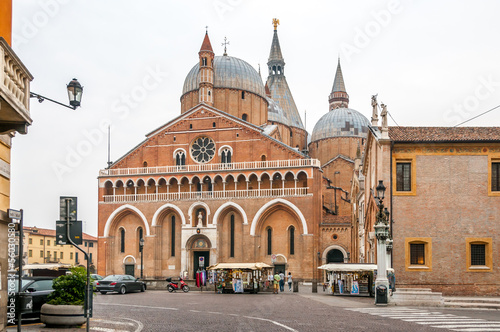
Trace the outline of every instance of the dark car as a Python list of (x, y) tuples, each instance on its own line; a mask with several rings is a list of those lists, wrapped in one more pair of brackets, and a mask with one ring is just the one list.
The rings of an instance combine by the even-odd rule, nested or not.
[(103, 277), (97, 274), (90, 274), (91, 279), (93, 287), (93, 291), (96, 292), (97, 290), (96, 288), (97, 282), (103, 279)]
[[(18, 291), (18, 278), (13, 283), (15, 295), (15, 304), (20, 301), (22, 309), (21, 310), (23, 318), (36, 318), (40, 316), (40, 311), (43, 304), (47, 302), (48, 295), (54, 291), (52, 285), (55, 277), (23, 277), (21, 288), (21, 292)], [(9, 304), (14, 298), (13, 296), (9, 296)]]
[(101, 294), (105, 294), (108, 292), (117, 292), (123, 294), (133, 291), (139, 291), (144, 292), (146, 289), (146, 284), (138, 278), (128, 275), (109, 275), (96, 283), (96, 288)]

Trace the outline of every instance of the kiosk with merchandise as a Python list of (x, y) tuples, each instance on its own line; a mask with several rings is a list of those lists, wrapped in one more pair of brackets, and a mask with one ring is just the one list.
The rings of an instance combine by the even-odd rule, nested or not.
[[(377, 268), (377, 264), (353, 263), (328, 263), (317, 268), (325, 271), (327, 283), (326, 282), (324, 290), (334, 295), (370, 296), (374, 296), (374, 282)], [(388, 269), (388, 274), (393, 274), (393, 269)]]
[(272, 272), (273, 267), (264, 263), (219, 263), (212, 266), (208, 267), (209, 274), (208, 277), (210, 283), (214, 284), (216, 293), (241, 293), (246, 292), (257, 293), (263, 288)]

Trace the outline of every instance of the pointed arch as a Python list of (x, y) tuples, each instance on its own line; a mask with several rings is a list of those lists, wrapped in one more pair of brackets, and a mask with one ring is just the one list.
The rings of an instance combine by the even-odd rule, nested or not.
[(129, 210), (136, 213), (142, 220), (143, 221), (146, 232), (146, 236), (150, 236), (150, 229), (146, 218), (142, 212), (137, 208), (129, 204), (125, 204), (114, 210), (108, 218), (105, 225), (104, 232), (103, 236), (108, 238), (111, 227), (111, 226), (114, 220), (118, 215), (127, 210)]
[(189, 219), (189, 223), (192, 224), (192, 215), (193, 211), (195, 208), (200, 206), (204, 208), (207, 214), (206, 217), (207, 225), (208, 223), (208, 218), (211, 213), (210, 210), (209, 206), (205, 203), (200, 201), (195, 203), (194, 203), (189, 207), (188, 212)]
[(262, 214), (270, 207), (276, 204), (280, 203), (291, 208), (295, 212), (299, 218), (302, 224), (303, 232), (304, 235), (308, 234), (307, 222), (306, 222), (305, 218), (300, 210), (297, 206), (290, 202), (284, 199), (278, 198), (270, 201), (261, 207), (253, 218), (250, 231), (250, 235), (255, 236), (256, 227)]
[(213, 224), (216, 225), (219, 217), (222, 212), (227, 208), (229, 207), (233, 207), (238, 211), (239, 211), (243, 219), (243, 225), (247, 225), (248, 221), (247, 216), (243, 208), (239, 205), (233, 202), (226, 202), (218, 208), (213, 217)]
[(161, 213), (165, 210), (170, 208), (176, 211), (177, 213), (180, 217), (183, 225), (187, 224), (186, 223), (185, 217), (180, 208), (175, 205), (171, 204), (172, 203), (167, 203), (158, 208), (153, 217), (152, 222), (152, 226), (157, 226), (158, 222), (158, 219)]

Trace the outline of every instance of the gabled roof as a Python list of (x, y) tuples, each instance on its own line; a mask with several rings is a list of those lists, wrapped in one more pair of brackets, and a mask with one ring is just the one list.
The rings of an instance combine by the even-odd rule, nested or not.
[(428, 142), (491, 142), (493, 141), (500, 142), (500, 127), (389, 127), (389, 131), (388, 131), (390, 139), (398, 143), (409, 142), (407, 143)]
[(201, 103), (178, 116), (165, 124), (146, 134), (146, 139), (141, 142), (134, 147), (113, 163), (111, 166), (112, 167), (121, 161), (126, 157), (133, 151), (137, 149), (148, 141), (152, 137), (160, 133), (166, 129), (174, 124), (187, 118), (192, 114), (196, 112), (201, 108), (203, 108), (220, 115), (221, 116), (228, 118), (242, 126), (255, 131), (264, 136), (268, 139), (284, 147), (288, 150), (304, 158), (308, 158), (308, 156), (299, 151), (268, 135), (263, 128), (255, 125), (225, 112), (203, 103)]
[(353, 160), (348, 157), (341, 154), (340, 154), (335, 157), (331, 159), (323, 165), (321, 167), (323, 168), (327, 166), (331, 163), (338, 159), (342, 159), (350, 163), (354, 163), (354, 160)]

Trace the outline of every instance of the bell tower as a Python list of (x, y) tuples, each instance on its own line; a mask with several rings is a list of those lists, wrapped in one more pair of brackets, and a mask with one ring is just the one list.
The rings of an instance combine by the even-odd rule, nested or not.
[(199, 102), (204, 103), (208, 105), (213, 106), (213, 95), (214, 73), (213, 60), (214, 62), (214, 54), (207, 31), (202, 44), (201, 48), (199, 52)]

